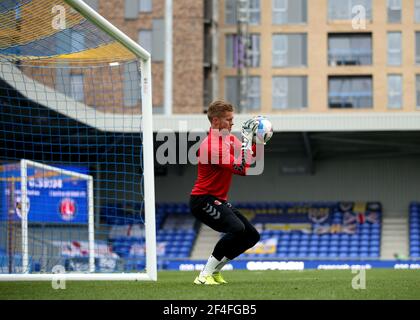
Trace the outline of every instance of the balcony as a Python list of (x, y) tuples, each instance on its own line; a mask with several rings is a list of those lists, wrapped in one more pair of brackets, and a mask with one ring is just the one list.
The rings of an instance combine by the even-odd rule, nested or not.
[(372, 51), (369, 49), (330, 49), (328, 56), (329, 66), (349, 66), (368, 65), (372, 65)]
[(358, 109), (367, 108), (365, 109), (373, 108), (373, 103), (372, 92), (368, 91), (362, 91), (356, 92), (329, 92), (329, 108), (334, 109)]

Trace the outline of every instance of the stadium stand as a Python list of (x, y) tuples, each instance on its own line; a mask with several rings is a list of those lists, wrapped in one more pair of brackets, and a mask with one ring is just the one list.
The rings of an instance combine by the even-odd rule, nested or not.
[[(156, 205), (157, 249), (157, 254), (160, 261), (162, 257), (174, 259), (185, 258), (189, 257), (197, 235), (197, 231), (195, 219), (189, 213), (189, 208), (187, 204), (181, 203), (167, 203)], [(128, 217), (123, 204), (117, 204), (113, 206), (109, 205), (104, 209), (111, 218), (108, 218), (107, 223), (112, 225), (109, 235), (109, 242), (112, 247), (112, 251), (125, 261), (125, 271), (138, 270), (142, 265), (144, 268), (144, 243), (145, 241), (143, 224), (135, 219)]]
[[(381, 204), (376, 202), (361, 203), (345, 202), (316, 202), (310, 203), (258, 202), (256, 203), (234, 203), (261, 233), (261, 241), (255, 246), (239, 257), (239, 259), (364, 259), (380, 259), (382, 210)], [(106, 239), (97, 239), (96, 246), (101, 246), (109, 260), (114, 260), (119, 270), (129, 271), (142, 270), (145, 266), (145, 239), (142, 209), (141, 204), (116, 203), (104, 206), (101, 211), (102, 217), (107, 217), (104, 225), (110, 225)], [(157, 251), (159, 267), (164, 267), (166, 260), (189, 259), (199, 231), (199, 224), (191, 214), (187, 203), (161, 203), (156, 205)], [(419, 233), (420, 203), (410, 203), (410, 253), (413, 258), (419, 257)], [(73, 258), (84, 255), (77, 254), (87, 245), (87, 239), (74, 239), (75, 241), (67, 243), (68, 250), (62, 251), (62, 258)], [(4, 249), (0, 251), (0, 265), (7, 268), (7, 253)], [(42, 267), (39, 262), (33, 261), (32, 270), (38, 270)], [(20, 256), (16, 256), (15, 266), (19, 265)]]
[(261, 231), (261, 240), (259, 244), (242, 255), (242, 257), (256, 258), (260, 257), (269, 258), (313, 258), (344, 259), (379, 258), (380, 254), (381, 226), (382, 207), (378, 202), (364, 203), (353, 203), (349, 202), (327, 203), (317, 202), (315, 203), (292, 203), (260, 204), (254, 205), (255, 214), (251, 221)]
[[(292, 203), (259, 202), (257, 203), (237, 203), (233, 204), (254, 224), (261, 234), (261, 240), (259, 244), (245, 253), (240, 257), (245, 259), (266, 258), (344, 259), (379, 258), (381, 242), (381, 225), (382, 209), (380, 203), (374, 202), (367, 203), (337, 202)], [(157, 230), (158, 258), (174, 259), (188, 258), (194, 245), (198, 230), (195, 219), (190, 215), (188, 205), (184, 203), (163, 203), (158, 205), (156, 210)], [(127, 268), (135, 269), (137, 264), (142, 262), (144, 235), (140, 225), (127, 224), (121, 204), (115, 207), (116, 215), (109, 223), (113, 223), (109, 239), (112, 244), (113, 251), (123, 258), (133, 261)]]
[(410, 255), (413, 258), (419, 258), (420, 256), (420, 203), (412, 202), (409, 207), (409, 224), (410, 228), (409, 233)]

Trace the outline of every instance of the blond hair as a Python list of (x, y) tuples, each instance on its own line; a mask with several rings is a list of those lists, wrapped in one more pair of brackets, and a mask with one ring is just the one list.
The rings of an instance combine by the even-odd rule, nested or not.
[(207, 113), (208, 118), (211, 123), (213, 118), (218, 117), (218, 118), (223, 117), (225, 112), (233, 112), (234, 110), (233, 106), (228, 102), (221, 100), (217, 100), (212, 102), (209, 106)]

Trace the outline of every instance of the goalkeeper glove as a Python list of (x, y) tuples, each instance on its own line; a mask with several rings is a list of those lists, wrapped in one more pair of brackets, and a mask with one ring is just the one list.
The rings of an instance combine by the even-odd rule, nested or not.
[(254, 137), (256, 133), (259, 123), (256, 119), (252, 118), (254, 119), (250, 119), (243, 123), (241, 131), (242, 139), (242, 149), (246, 149), (250, 150), (252, 155), (252, 146), (253, 142), (255, 139)]

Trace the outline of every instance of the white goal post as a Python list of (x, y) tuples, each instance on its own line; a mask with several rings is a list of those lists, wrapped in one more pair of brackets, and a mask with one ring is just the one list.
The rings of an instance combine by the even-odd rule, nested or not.
[(89, 272), (95, 272), (95, 251), (94, 218), (94, 204), (93, 199), (94, 195), (93, 188), (93, 177), (89, 175), (63, 169), (29, 160), (23, 159), (19, 162), (20, 170), (20, 176), (17, 180), (21, 182), (20, 197), (20, 202), (21, 206), (20, 210), (21, 218), (21, 241), (22, 263), (23, 274), (0, 274), (0, 280), (8, 280), (12, 281), (21, 280), (47, 280), (52, 278), (52, 274), (29, 274), (29, 246), (28, 223), (28, 216), (29, 210), (28, 205), (29, 201), (28, 188), (28, 166), (55, 173), (86, 181), (87, 183), (87, 197), (88, 201), (87, 205), (88, 219), (88, 234), (89, 256)]
[(64, 0), (67, 3), (92, 23), (123, 45), (137, 56), (141, 62), (141, 82), (143, 107), (142, 120), (144, 155), (144, 188), (146, 248), (146, 274), (112, 274), (107, 277), (103, 274), (89, 274), (99, 280), (157, 280), (156, 232), (155, 223), (154, 164), (153, 153), (154, 155), (153, 140), (152, 91), (151, 56), (148, 52), (82, 1), (83, 0)]
[[(157, 273), (156, 236), (155, 211), (154, 160), (152, 110), (152, 94), (151, 57), (149, 53), (81, 0), (63, 0), (89, 21), (132, 52), (140, 60), (141, 72), (142, 117), (141, 124), (142, 133), (144, 190), (145, 244), (146, 250), (145, 254), (146, 258), (145, 272), (125, 273), (121, 272), (111, 273), (95, 273), (94, 248), (95, 242), (94, 231), (93, 177), (88, 175), (79, 174), (79, 178), (88, 180), (89, 204), (88, 214), (89, 224), (89, 272), (65, 273), (59, 275), (62, 280), (88, 281), (101, 280), (123, 281), (130, 280), (146, 280), (157, 281)], [(21, 205), (21, 212), (25, 213), (27, 208), (24, 199), (27, 195), (25, 178), (28, 165), (52, 171), (56, 170), (74, 177), (77, 173), (26, 160), (21, 160), (21, 194), (22, 198)], [(0, 274), (0, 281), (50, 281), (57, 278), (57, 274), (51, 273), (29, 273)], [(28, 220), (26, 214), (22, 214), (22, 262), (23, 270), (28, 270)]]

